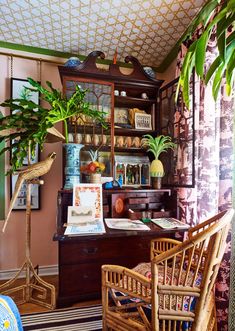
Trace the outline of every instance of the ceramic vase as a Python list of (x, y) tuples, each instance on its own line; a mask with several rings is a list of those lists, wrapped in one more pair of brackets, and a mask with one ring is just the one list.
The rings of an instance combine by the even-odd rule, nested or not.
[(64, 167), (65, 180), (64, 189), (72, 189), (74, 185), (80, 183), (80, 151), (83, 146), (85, 145), (79, 144), (68, 143), (63, 145), (65, 150), (65, 169)]
[(90, 177), (90, 182), (94, 184), (102, 183), (101, 182), (101, 174), (99, 173), (92, 173)]
[(64, 65), (64, 66), (69, 67), (75, 67), (81, 64), (81, 62), (79, 58), (77, 57), (70, 57), (66, 62)]

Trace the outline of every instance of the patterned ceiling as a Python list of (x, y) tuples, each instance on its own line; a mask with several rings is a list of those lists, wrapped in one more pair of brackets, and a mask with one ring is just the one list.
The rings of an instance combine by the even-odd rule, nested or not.
[(0, 41), (76, 54), (87, 55), (94, 50), (100, 50), (104, 52), (107, 59), (113, 59), (116, 47), (118, 53), (117, 60), (122, 61), (127, 54), (137, 57), (141, 64), (158, 67), (166, 57), (192, 20), (206, 1), (202, 0), (126, 0), (6, 0), (0, 0)]

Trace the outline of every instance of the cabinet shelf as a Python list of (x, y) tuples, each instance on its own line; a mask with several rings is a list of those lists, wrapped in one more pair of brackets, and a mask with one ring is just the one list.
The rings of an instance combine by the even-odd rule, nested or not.
[(145, 99), (132, 97), (126, 96), (115, 96), (114, 99), (115, 106), (125, 106), (132, 107), (136, 106), (141, 107), (151, 106), (151, 105), (156, 103), (156, 100), (152, 99)]
[(121, 153), (121, 152), (126, 153), (131, 153), (129, 152), (138, 153), (146, 153), (146, 149), (141, 148), (129, 147), (130, 148), (124, 147), (114, 147), (114, 152), (118, 152)]
[[(107, 128), (104, 128), (100, 125), (95, 126), (95, 127), (91, 125), (76, 125), (76, 131), (77, 133), (81, 133), (94, 134), (92, 133), (98, 134), (102, 134), (102, 132), (107, 135), (110, 134), (110, 125), (111, 124), (107, 123)], [(69, 124), (69, 131), (71, 132), (75, 132), (75, 124)]]
[(116, 128), (114, 129), (114, 133), (115, 135), (132, 136), (142, 136), (146, 134), (157, 135), (157, 131), (155, 130), (145, 130), (131, 129), (120, 128)]

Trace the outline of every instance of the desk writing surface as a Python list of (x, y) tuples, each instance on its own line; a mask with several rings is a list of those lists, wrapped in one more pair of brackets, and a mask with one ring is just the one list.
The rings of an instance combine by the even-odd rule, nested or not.
[(86, 240), (90, 240), (100, 238), (108, 238), (121, 237), (140, 236), (142, 237), (156, 234), (159, 238), (159, 235), (163, 237), (170, 234), (174, 235), (177, 231), (179, 233), (183, 233), (188, 230), (186, 229), (163, 229), (159, 227), (151, 222), (149, 223), (145, 223), (150, 229), (150, 231), (145, 231), (137, 230), (139, 231), (134, 230), (130, 231), (112, 229), (108, 228), (105, 223), (105, 225), (106, 233), (102, 234), (94, 235), (80, 235), (68, 236), (64, 235), (65, 228), (63, 227), (59, 227), (54, 235), (53, 240), (56, 241), (71, 241)]

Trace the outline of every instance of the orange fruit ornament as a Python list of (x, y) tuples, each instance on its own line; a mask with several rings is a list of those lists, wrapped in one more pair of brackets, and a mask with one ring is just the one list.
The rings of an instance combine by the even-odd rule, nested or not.
[(99, 165), (101, 171), (104, 171), (105, 169), (105, 164), (100, 162)]

